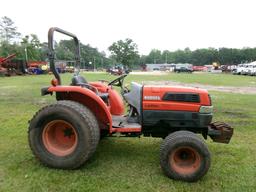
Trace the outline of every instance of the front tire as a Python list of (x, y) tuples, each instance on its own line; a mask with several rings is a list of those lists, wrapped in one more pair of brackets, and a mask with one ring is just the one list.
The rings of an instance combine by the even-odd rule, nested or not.
[(65, 169), (73, 169), (77, 168), (86, 162), (92, 155), (95, 151), (99, 141), (100, 133), (97, 120), (93, 113), (87, 108), (78, 102), (62, 100), (64, 101), (59, 101), (55, 104), (47, 106), (37, 112), (30, 122), (29, 129), (29, 141), (30, 147), (35, 156), (44, 164), (50, 167)]
[(160, 151), (160, 161), (161, 167), (163, 171), (168, 177), (176, 180), (180, 180), (190, 182), (194, 182), (198, 180), (206, 174), (210, 166), (211, 160), (209, 151), (205, 143), (198, 137), (194, 133), (187, 131), (177, 131), (167, 136), (164, 140), (161, 146)]

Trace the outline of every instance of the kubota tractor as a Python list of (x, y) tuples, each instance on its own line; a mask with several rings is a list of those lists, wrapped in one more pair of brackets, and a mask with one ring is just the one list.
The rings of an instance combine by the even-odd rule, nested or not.
[[(60, 77), (54, 62), (53, 35), (55, 31), (69, 36), (73, 38), (76, 46), (76, 65), (80, 66), (80, 51), (78, 38), (74, 35), (59, 28), (50, 28), (48, 35), (49, 55), (50, 67), (55, 77), (51, 82), (52, 85), (41, 89), (42, 96), (55, 93), (57, 102), (44, 107), (37, 112), (30, 122), (29, 129), (29, 144), (35, 156), (44, 164), (51, 167), (63, 169), (74, 169), (79, 167), (85, 163), (94, 153), (101, 138), (107, 136), (123, 135), (124, 136), (134, 136), (157, 137), (164, 138), (160, 148), (160, 164), (163, 171), (168, 177), (179, 180), (188, 181), (196, 181), (206, 174), (210, 166), (211, 160), (210, 153), (207, 146), (201, 138), (196, 135), (197, 133), (202, 135), (205, 140), (209, 135), (215, 142), (228, 143), (232, 136), (233, 130), (229, 125), (220, 122), (212, 123), (213, 108), (210, 96), (206, 90), (196, 88), (192, 88), (165, 86), (157, 86), (141, 85), (132, 81), (130, 90), (123, 85), (124, 80), (127, 75), (122, 75), (110, 82), (105, 81), (93, 82), (87, 82), (85, 78), (79, 75), (79, 68), (77, 68), (70, 85), (62, 85)], [(117, 86), (121, 88), (121, 97), (113, 87)], [(129, 109), (126, 114), (123, 100), (128, 104)]]

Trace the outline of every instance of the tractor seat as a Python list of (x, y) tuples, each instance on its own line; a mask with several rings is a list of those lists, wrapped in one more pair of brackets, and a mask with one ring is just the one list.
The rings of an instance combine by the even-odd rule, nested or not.
[[(79, 86), (86, 87), (86, 85), (89, 85), (85, 78), (84, 77), (79, 75), (75, 75), (72, 79), (72, 81), (71, 85), (74, 86)], [(103, 101), (107, 103), (108, 101), (109, 94), (107, 93), (102, 93), (98, 92), (97, 94)]]
[(76, 86), (78, 86), (84, 84), (88, 84), (87, 80), (82, 76), (78, 75), (74, 75), (72, 79), (72, 81), (71, 85)]
[(107, 93), (100, 93), (99, 91), (98, 96), (106, 103), (108, 103), (109, 94)]

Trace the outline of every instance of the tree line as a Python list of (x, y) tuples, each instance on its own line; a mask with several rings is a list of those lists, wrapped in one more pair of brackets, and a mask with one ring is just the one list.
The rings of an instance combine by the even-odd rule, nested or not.
[(216, 62), (222, 65), (231, 65), (249, 62), (254, 61), (256, 60), (256, 48), (244, 48), (240, 49), (232, 48), (223, 48), (225, 47), (217, 49), (213, 48), (211, 48), (197, 49), (193, 51), (192, 51), (188, 48), (181, 50), (173, 51), (173, 52), (166, 50), (161, 52), (160, 50), (154, 49), (147, 55), (144, 55), (140, 57), (140, 63), (188, 63), (196, 65), (202, 65), (211, 64), (214, 62)]
[[(216, 62), (222, 65), (230, 65), (248, 62), (256, 60), (256, 48), (252, 48), (246, 47), (241, 49), (233, 48), (206, 48), (193, 50), (193, 51), (188, 48), (181, 50), (172, 51), (166, 50), (162, 51), (157, 49), (152, 49), (148, 55), (139, 55), (137, 44), (131, 39), (127, 38), (127, 39), (118, 41), (109, 46), (110, 56), (108, 56), (103, 52), (98, 51), (98, 49), (92, 47), (88, 44), (86, 45), (80, 42), (82, 67), (90, 68), (97, 67), (104, 68), (116, 64), (123, 64), (130, 67), (139, 68), (140, 65), (153, 63), (157, 64), (168, 63), (190, 63), (196, 65), (204, 65)], [(4, 57), (15, 52), (17, 59), (32, 61), (43, 61), (47, 60), (47, 42), (40, 42), (40, 41), (36, 34), (30, 34), (23, 36), (19, 33), (15, 24), (10, 18), (5, 16), (0, 19), (0, 57)], [(62, 60), (74, 60), (74, 43), (70, 40), (61, 40), (59, 43), (55, 42), (55, 50), (57, 59)]]

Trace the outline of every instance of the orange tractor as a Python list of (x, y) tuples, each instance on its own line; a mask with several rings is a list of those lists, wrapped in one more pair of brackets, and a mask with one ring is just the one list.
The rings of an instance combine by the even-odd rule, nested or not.
[[(164, 138), (160, 148), (160, 164), (163, 171), (170, 178), (189, 182), (196, 181), (206, 174), (210, 166), (211, 160), (210, 153), (204, 141), (195, 134), (201, 134), (206, 140), (208, 135), (216, 142), (229, 143), (233, 133), (233, 129), (229, 125), (219, 122), (212, 123), (213, 108), (210, 96), (206, 90), (195, 88), (190, 88), (166, 86), (155, 86), (143, 85), (133, 82), (131, 84), (131, 90), (124, 86), (123, 82), (127, 75), (122, 75), (110, 82), (102, 80), (98, 82), (87, 82), (85, 78), (79, 75), (79, 68), (78, 66), (70, 85), (62, 85), (60, 76), (55, 66), (55, 56), (53, 46), (53, 35), (55, 31), (69, 36), (73, 38), (76, 46), (76, 65), (80, 66), (80, 55), (79, 40), (75, 35), (58, 28), (50, 28), (48, 35), (49, 55), (50, 67), (55, 77), (51, 82), (51, 86), (42, 88), (41, 93), (44, 95), (55, 93), (57, 102), (53, 104), (46, 106), (39, 110), (30, 121), (29, 130), (29, 144), (35, 156), (44, 164), (50, 167), (64, 169), (75, 169), (87, 162), (89, 158), (93, 155), (101, 138), (108, 136), (122, 135), (129, 137), (139, 136)], [(121, 87), (121, 95), (113, 88), (114, 86)], [(128, 104), (129, 108), (125, 114), (124, 101)]]

